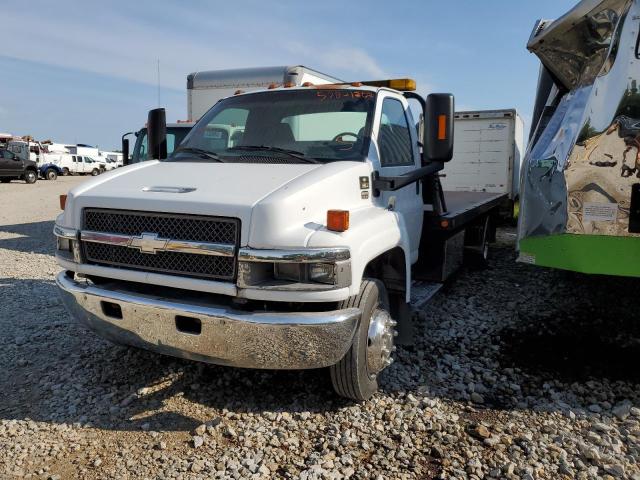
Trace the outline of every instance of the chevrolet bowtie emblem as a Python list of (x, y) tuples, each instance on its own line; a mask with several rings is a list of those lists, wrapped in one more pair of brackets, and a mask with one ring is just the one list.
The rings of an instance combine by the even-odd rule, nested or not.
[(138, 248), (142, 253), (155, 254), (159, 251), (165, 251), (167, 243), (171, 240), (158, 238), (158, 234), (148, 233), (142, 233), (142, 236), (131, 238), (128, 247), (131, 248)]

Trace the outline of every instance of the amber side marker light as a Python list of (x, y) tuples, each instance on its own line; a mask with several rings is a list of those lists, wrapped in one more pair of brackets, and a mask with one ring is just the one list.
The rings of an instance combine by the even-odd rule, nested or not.
[(447, 228), (449, 227), (449, 221), (447, 220), (441, 220), (440, 224), (442, 228), (446, 229)]
[(439, 115), (438, 118), (438, 140), (446, 140), (447, 138), (447, 116), (445, 115)]
[(65, 194), (61, 194), (59, 197), (60, 206), (61, 210), (65, 210), (66, 205), (67, 195)]
[(327, 213), (327, 226), (328, 230), (339, 232), (343, 232), (349, 229), (349, 211), (343, 210), (329, 210)]

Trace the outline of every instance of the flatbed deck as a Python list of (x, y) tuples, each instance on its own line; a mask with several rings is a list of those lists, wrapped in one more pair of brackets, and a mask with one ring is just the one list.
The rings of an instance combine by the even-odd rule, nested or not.
[[(432, 228), (449, 231), (456, 230), (462, 227), (498, 206), (506, 199), (507, 193), (470, 192), (456, 191), (444, 191), (444, 195), (447, 211), (440, 215), (433, 213), (426, 215), (425, 219)], [(432, 211), (431, 206), (425, 206), (427, 212)]]

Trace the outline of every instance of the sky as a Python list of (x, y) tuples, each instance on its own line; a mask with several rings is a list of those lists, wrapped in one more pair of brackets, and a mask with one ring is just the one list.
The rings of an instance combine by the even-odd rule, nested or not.
[(186, 78), (189, 73), (202, 70), (301, 64), (345, 80), (359, 80), (408, 77), (416, 79), (420, 93), (449, 92), (455, 94), (457, 110), (517, 108), (529, 127), (539, 67), (536, 57), (526, 51), (526, 44), (537, 18), (557, 19), (576, 4), (577, 0), (448, 0), (341, 1), (325, 0), (321, 2), (232, 0), (138, 1), (56, 0), (3, 0), (3, 31), (0, 52), (0, 131), (64, 143), (87, 143), (105, 150), (119, 148), (121, 134), (143, 127), (149, 109), (158, 107), (158, 59), (160, 63), (160, 106), (167, 108), (167, 122), (187, 118)]

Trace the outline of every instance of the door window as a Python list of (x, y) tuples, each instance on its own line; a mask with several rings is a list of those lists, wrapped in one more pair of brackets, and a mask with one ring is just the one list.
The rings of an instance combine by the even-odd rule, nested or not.
[(3, 158), (8, 159), (14, 159), (15, 155), (11, 152), (7, 150), (4, 150), (2, 153)]
[(378, 145), (380, 150), (381, 164), (384, 167), (389, 167), (413, 165), (414, 161), (412, 155), (412, 146), (409, 128), (409, 124), (402, 104), (399, 100), (391, 98), (386, 98), (383, 102), (379, 134), (378, 135)]

